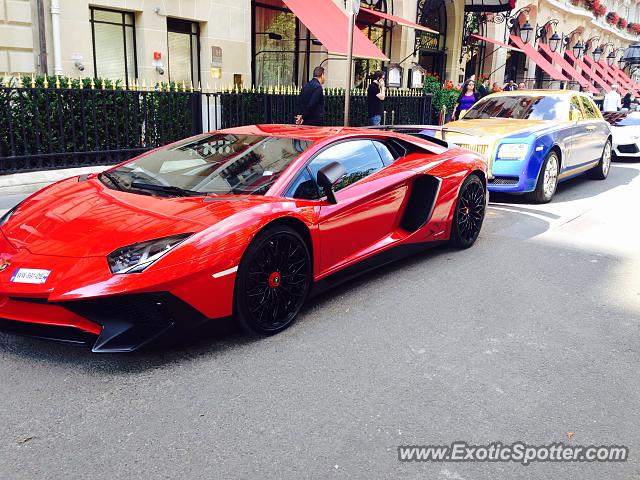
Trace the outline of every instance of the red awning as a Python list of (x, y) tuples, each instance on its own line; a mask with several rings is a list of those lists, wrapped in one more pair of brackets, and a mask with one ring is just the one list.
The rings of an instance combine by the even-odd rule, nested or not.
[(363, 7), (360, 7), (358, 18), (367, 21), (371, 23), (375, 23), (381, 20), (387, 20), (391, 22), (418, 30), (436, 34), (440, 33), (429, 28), (410, 21), (403, 18)]
[(555, 80), (568, 81), (568, 79), (550, 63), (535, 49), (529, 44), (525, 44), (518, 36), (510, 35), (510, 40), (528, 56), (543, 70), (552, 78)]
[(640, 85), (632, 80), (627, 74), (616, 65), (615, 64), (611, 66), (618, 74), (620, 78), (622, 78), (628, 82), (631, 85), (640, 90)]
[[(583, 58), (586, 64), (591, 68), (597, 72), (604, 80), (608, 82), (610, 87), (618, 83), (615, 79), (610, 76), (607, 72), (588, 55), (584, 55)], [(624, 95), (627, 92), (620, 86), (618, 86), (617, 89), (620, 94)]]
[(576, 58), (570, 50), (568, 48), (565, 52), (565, 56), (572, 62), (574, 67), (579, 67), (584, 75), (586, 73), (590, 78), (604, 89), (605, 93), (611, 92), (611, 87), (607, 84), (608, 83), (604, 80), (581, 60)]
[(543, 50), (557, 65), (581, 85), (582, 87), (590, 89), (594, 93), (599, 93), (598, 89), (597, 89), (586, 79), (579, 73), (561, 56), (557, 53), (552, 50), (547, 44), (540, 42), (538, 47)]
[(633, 95), (638, 97), (638, 92), (634, 86), (619, 75), (617, 71), (613, 67), (608, 65), (607, 63), (602, 60), (601, 59), (598, 63), (601, 67), (604, 70), (620, 85), (623, 87)]
[[(345, 12), (335, 3), (331, 0), (316, 0), (312, 2), (308, 0), (283, 0), (286, 5), (298, 18), (322, 43), (329, 53), (347, 56), (349, 20)], [(354, 27), (353, 36), (353, 57), (377, 59), (385, 61), (389, 60), (380, 49), (367, 38), (358, 28)]]
[(613, 65), (612, 68), (618, 73), (619, 77), (627, 81), (629, 85), (630, 85), (640, 92), (640, 84), (636, 82), (635, 82), (621, 69), (616, 65)]
[(521, 49), (504, 43), (497, 40), (492, 39), (479, 35), (475, 34), (471, 34), (470, 37), (473, 37), (479, 40), (494, 44), (495, 45), (501, 48), (518, 51), (522, 51)]

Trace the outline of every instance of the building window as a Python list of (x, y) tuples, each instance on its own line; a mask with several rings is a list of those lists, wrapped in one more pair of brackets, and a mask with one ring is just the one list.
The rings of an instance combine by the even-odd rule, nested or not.
[(128, 12), (90, 7), (90, 19), (92, 31), (94, 68), (94, 76), (112, 79), (122, 79), (128, 84), (129, 80), (137, 77), (135, 25), (134, 13)]
[(252, 66), (254, 83), (259, 86), (284, 85), (298, 84), (298, 76), (300, 32), (301, 26), (294, 14), (286, 8), (281, 0), (254, 0), (253, 5), (253, 62)]
[(200, 83), (200, 43), (199, 39), (200, 29), (198, 23), (186, 20), (171, 18), (167, 18), (168, 70), (169, 82), (184, 82), (188, 85), (191, 81), (195, 87)]
[[(438, 34), (425, 32), (416, 32), (416, 49), (419, 50), (419, 64), (428, 72), (435, 72), (442, 78), (444, 77), (445, 59), (445, 44), (447, 28), (447, 14), (446, 5), (444, 0), (419, 0), (417, 7), (417, 23), (439, 32)], [(467, 14), (465, 14), (465, 24), (466, 26), (467, 18)]]
[[(390, 58), (391, 34), (392, 28), (386, 20), (381, 24), (379, 22), (372, 24), (356, 20), (357, 25), (365, 36), (371, 40), (386, 56)], [(355, 86), (363, 86), (366, 82), (368, 77), (377, 70), (382, 70), (383, 64), (381, 60), (363, 59), (355, 59), (354, 78)], [(387, 13), (387, 4), (386, 0), (361, 0), (361, 6), (369, 9)]]

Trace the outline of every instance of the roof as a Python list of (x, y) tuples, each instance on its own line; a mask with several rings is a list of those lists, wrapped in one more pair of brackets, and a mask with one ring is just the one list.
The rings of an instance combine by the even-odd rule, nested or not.
[(338, 136), (359, 135), (365, 134), (370, 135), (373, 133), (385, 136), (389, 135), (388, 132), (364, 128), (335, 126), (321, 127), (299, 125), (283, 124), (261, 124), (257, 125), (250, 125), (230, 128), (219, 131), (225, 133), (231, 133), (244, 135), (273, 136), (291, 138), (296, 138), (302, 140), (314, 141), (319, 141)]
[(563, 96), (578, 95), (587, 96), (585, 93), (573, 90), (565, 90), (533, 89), (531, 90), (525, 90), (505, 91), (497, 92), (490, 95), (493, 96), (518, 96), (522, 95), (551, 96)]
[(414, 135), (408, 131), (420, 130), (439, 129), (443, 127), (431, 126), (399, 126), (398, 132), (392, 128), (387, 130), (383, 126), (382, 129), (333, 126), (324, 127), (284, 124), (261, 124), (236, 127), (220, 130), (214, 133), (225, 133), (242, 135), (268, 136), (304, 140), (314, 142), (320, 142), (338, 137), (344, 138), (357, 136), (376, 137), (389, 137), (399, 139), (425, 147), (425, 143), (429, 143), (429, 149), (432, 153), (439, 154), (447, 150), (448, 146), (442, 144), (442, 140), (431, 138), (427, 135)]

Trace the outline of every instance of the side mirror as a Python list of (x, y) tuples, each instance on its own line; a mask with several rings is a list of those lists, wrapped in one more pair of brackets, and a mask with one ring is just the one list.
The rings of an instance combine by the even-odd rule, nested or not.
[(319, 170), (317, 174), (317, 182), (320, 187), (322, 187), (329, 203), (336, 204), (337, 202), (333, 189), (333, 187), (347, 172), (343, 165), (335, 161), (326, 165)]

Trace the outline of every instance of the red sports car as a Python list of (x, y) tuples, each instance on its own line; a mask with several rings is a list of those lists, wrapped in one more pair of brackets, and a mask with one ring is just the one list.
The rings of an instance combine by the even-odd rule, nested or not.
[(149, 152), (99, 174), (71, 178), (42, 189), (0, 218), (0, 330), (92, 346), (95, 352), (133, 351), (177, 327), (194, 326), (208, 320), (233, 316), (246, 330), (260, 334), (275, 334), (292, 324), (309, 294), (406, 253), (445, 241), (463, 249), (472, 245), (480, 232), (486, 208), (486, 164), (480, 156), (413, 129), (405, 132), (350, 128), (261, 125), (230, 129), (196, 136)]

